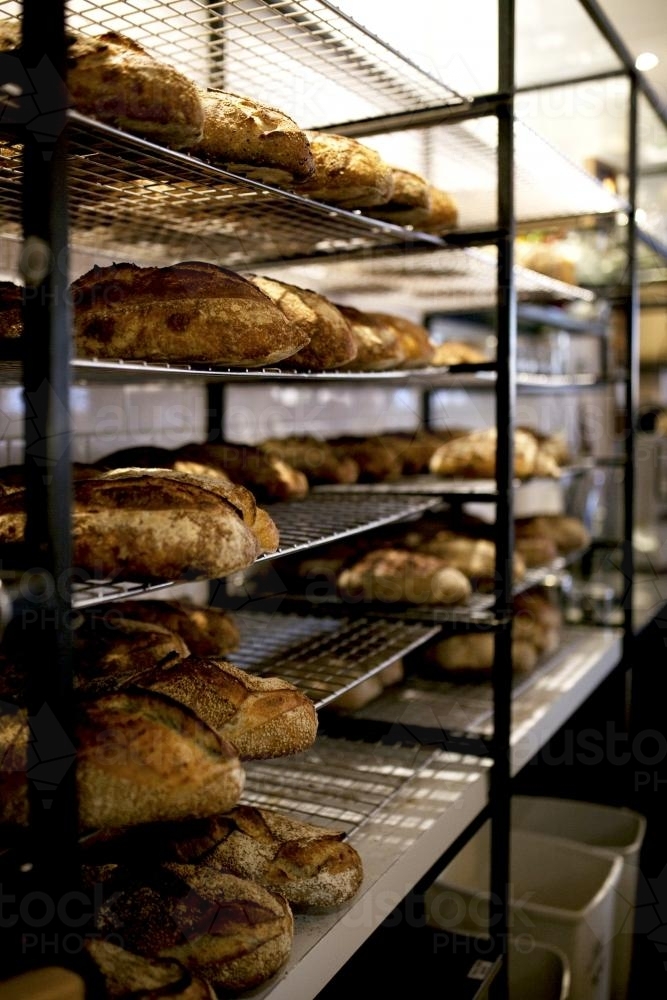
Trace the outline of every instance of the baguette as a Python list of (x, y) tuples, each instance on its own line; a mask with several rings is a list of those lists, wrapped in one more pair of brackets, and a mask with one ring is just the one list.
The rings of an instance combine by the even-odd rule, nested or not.
[[(182, 149), (199, 140), (203, 130), (204, 112), (196, 85), (173, 67), (156, 59), (134, 40), (112, 31), (93, 36), (68, 29), (67, 34), (67, 89), (72, 106), (81, 113), (174, 149)], [(21, 41), (21, 28), (18, 19), (0, 20), (0, 52), (18, 54)]]
[(128, 262), (94, 268), (74, 281), (71, 288), (74, 305), (74, 329), (78, 356), (86, 358), (119, 358), (186, 363), (197, 360), (214, 364), (257, 368), (279, 361), (293, 354), (307, 343), (302, 333), (288, 323), (282, 311), (254, 284), (231, 270), (205, 262), (189, 261), (163, 267), (142, 267)]
[[(79, 821), (82, 831), (103, 827), (118, 828), (141, 823), (173, 821), (223, 812), (238, 804), (245, 778), (238, 755), (233, 747), (184, 706), (159, 693), (127, 691), (80, 703), (76, 728)], [(4, 826), (25, 827), (28, 822), (28, 745), (31, 735), (25, 710), (0, 715), (0, 744), (4, 765), (0, 773), (0, 818)]]
[(117, 618), (161, 626), (180, 637), (191, 654), (198, 657), (218, 657), (226, 655), (238, 647), (240, 640), (239, 629), (232, 615), (222, 608), (197, 606), (185, 599), (178, 600), (148, 599), (135, 600), (131, 599), (96, 608), (97, 613), (114, 622)]
[(437, 557), (401, 550), (388, 548), (369, 552), (358, 562), (342, 570), (338, 577), (338, 586), (342, 595), (347, 598), (394, 603), (445, 605), (461, 604), (467, 601), (472, 589), (468, 580), (459, 570), (450, 567)]
[(196, 155), (218, 166), (258, 182), (290, 189), (297, 183), (306, 181), (314, 173), (315, 163), (309, 140), (305, 132), (288, 116), (278, 109), (261, 104), (248, 97), (213, 89), (199, 91), (203, 112), (203, 128), (201, 140), (190, 150)]
[(113, 942), (102, 938), (88, 938), (84, 944), (85, 950), (103, 982), (104, 1000), (155, 1000), (165, 997), (175, 1000), (216, 1000), (211, 986), (202, 979), (195, 977), (176, 959), (156, 958), (146, 958), (126, 950)]
[(234, 746), (242, 760), (271, 758), (297, 753), (311, 746), (317, 734), (318, 721), (313, 702), (292, 684), (278, 677), (262, 677), (251, 674), (225, 661), (191, 657), (173, 665), (167, 664), (140, 678), (142, 688), (163, 693), (191, 709), (225, 740)]
[(296, 188), (297, 193), (313, 199), (348, 209), (370, 208), (390, 201), (393, 189), (393, 176), (391, 168), (376, 151), (353, 138), (330, 133), (309, 131), (307, 135), (311, 146), (315, 167), (311, 178)]
[[(286, 961), (291, 951), (294, 929), (292, 913), (285, 899), (254, 882), (201, 865), (166, 864), (139, 872), (119, 866), (105, 875), (103, 883), (106, 898), (96, 911), (96, 929), (106, 937), (120, 935), (126, 948), (148, 958), (174, 959), (227, 995), (233, 995), (259, 985), (271, 977)], [(100, 882), (95, 869), (87, 873), (89, 881)]]

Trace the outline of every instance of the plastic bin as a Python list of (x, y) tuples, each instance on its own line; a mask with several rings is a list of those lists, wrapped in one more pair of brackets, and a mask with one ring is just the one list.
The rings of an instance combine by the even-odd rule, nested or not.
[(532, 796), (514, 796), (512, 802), (512, 820), (514, 828), (566, 839), (621, 857), (623, 865), (616, 898), (612, 967), (612, 979), (610, 997), (614, 1000), (625, 1000), (628, 994), (632, 958), (634, 923), (639, 871), (639, 859), (646, 829), (646, 818), (632, 810), (567, 799)]
[[(509, 905), (509, 932), (515, 937), (530, 938), (562, 950), (569, 962), (571, 977), (570, 1000), (609, 1000), (611, 984), (612, 948), (615, 912), (615, 895), (623, 865), (620, 858), (566, 840), (515, 830), (512, 834)], [(462, 933), (488, 934), (489, 896), (490, 826), (488, 822), (468, 842), (425, 893), (427, 919), (433, 926)]]

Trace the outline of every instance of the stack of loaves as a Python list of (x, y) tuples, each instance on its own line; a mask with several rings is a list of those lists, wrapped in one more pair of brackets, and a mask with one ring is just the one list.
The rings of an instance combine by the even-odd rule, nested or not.
[[(317, 716), (312, 701), (291, 684), (275, 676), (261, 677), (245, 672), (225, 659), (240, 640), (236, 623), (223, 612), (178, 601), (124, 601), (83, 617), (75, 631), (77, 782), (85, 880), (100, 891), (94, 935), (86, 944), (90, 960), (112, 997), (143, 996), (138, 991), (169, 984), (169, 995), (192, 998), (245, 991), (266, 981), (288, 960), (293, 940), (295, 911), (325, 911), (341, 906), (355, 895), (364, 876), (361, 858), (339, 830), (297, 820), (278, 811), (242, 803), (246, 761), (289, 756), (310, 748), (317, 734)], [(7, 709), (0, 717), (0, 747), (7, 766), (0, 774), (1, 797), (0, 818), (6, 846), (19, 841), (28, 819), (28, 746), (30, 731), (23, 699), (27, 671), (20, 618), (15, 620), (3, 639), (2, 697)]]

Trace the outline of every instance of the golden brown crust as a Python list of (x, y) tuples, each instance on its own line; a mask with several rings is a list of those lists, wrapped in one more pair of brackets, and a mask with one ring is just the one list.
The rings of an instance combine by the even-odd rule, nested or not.
[(390, 200), (393, 188), (393, 177), (391, 168), (376, 151), (353, 138), (330, 133), (320, 133), (311, 131), (307, 133), (314, 159), (315, 169), (310, 179), (295, 189), (301, 194), (313, 199), (348, 209), (365, 208), (386, 203)]
[(382, 314), (371, 314), (348, 305), (338, 305), (337, 307), (349, 322), (357, 344), (357, 353), (355, 358), (340, 367), (347, 371), (379, 371), (401, 367), (406, 359), (406, 352), (399, 333), (393, 322), (389, 322)]
[(558, 549), (553, 539), (545, 537), (517, 537), (515, 540), (515, 551), (522, 556), (527, 567), (532, 568), (547, 565), (558, 557)]
[(429, 188), (429, 200), (428, 217), (418, 226), (422, 231), (434, 235), (438, 235), (456, 227), (458, 223), (458, 207), (452, 195), (432, 184)]
[(251, 489), (257, 498), (268, 500), (300, 499), (308, 494), (308, 481), (305, 475), (281, 460), (267, 454), (259, 447), (229, 442), (223, 442), (212, 444), (202, 444), (190, 443), (177, 450), (178, 461), (186, 462), (190, 461), (207, 465), (226, 474), (232, 482), (244, 485)]
[(389, 603), (430, 604), (458, 604), (466, 602), (471, 593), (470, 583), (460, 571), (450, 567), (437, 557), (403, 550), (388, 548), (369, 552), (354, 564), (343, 569), (338, 578), (339, 591), (345, 596)]
[(306, 181), (314, 173), (315, 163), (307, 135), (290, 117), (276, 109), (259, 103), (246, 96), (210, 89), (199, 93), (204, 112), (202, 140), (190, 151), (218, 166), (256, 181), (280, 187), (292, 188), (296, 183)]
[(476, 364), (488, 362), (489, 358), (485, 353), (473, 345), (463, 341), (451, 340), (435, 346), (431, 364), (438, 366), (449, 366), (461, 364)]
[(180, 663), (159, 668), (141, 679), (142, 687), (164, 693), (192, 709), (223, 738), (233, 744), (242, 760), (270, 758), (297, 753), (311, 746), (316, 737), (318, 722), (313, 702), (292, 684), (278, 677), (262, 677), (251, 674), (225, 661), (191, 657)]
[[(449, 636), (428, 649), (426, 653), (426, 659), (461, 680), (487, 680), (491, 675), (494, 653), (494, 639), (491, 633), (471, 633)], [(538, 662), (538, 653), (533, 644), (522, 639), (514, 639), (512, 643), (512, 669), (518, 673), (530, 673)]]
[(311, 435), (294, 436), (286, 438), (273, 438), (262, 441), (260, 447), (268, 454), (283, 460), (306, 475), (310, 485), (355, 483), (359, 475), (359, 468), (355, 460), (348, 456), (337, 455), (330, 443)]
[(125, 946), (142, 955), (174, 958), (218, 989), (232, 995), (263, 983), (284, 964), (290, 953), (294, 930), (292, 913), (285, 899), (254, 882), (203, 866), (167, 864), (140, 874), (119, 868), (105, 882), (107, 897), (96, 912), (97, 929), (106, 934), (122, 934)]
[(551, 539), (557, 547), (559, 554), (565, 554), (585, 548), (590, 542), (590, 534), (580, 519), (564, 515), (539, 515), (539, 516), (517, 519), (515, 523), (516, 535), (518, 539), (534, 538), (544, 538)]
[[(433, 455), (430, 461), (430, 470), (434, 475), (445, 476), (480, 478), (493, 478), (495, 474), (496, 446), (496, 428), (470, 432), (443, 444)], [(517, 478), (523, 479), (537, 474), (541, 475), (548, 474), (557, 479), (559, 471), (555, 463), (549, 465), (549, 472), (542, 466), (537, 466), (538, 454), (538, 445), (534, 436), (526, 431), (516, 430), (514, 437), (514, 473)]]
[(292, 355), (307, 342), (299, 331), (289, 325), (280, 309), (254, 284), (231, 270), (203, 262), (193, 261), (162, 267), (142, 267), (129, 263), (121, 263), (102, 268), (95, 267), (72, 283), (76, 351), (80, 357), (137, 359), (186, 363), (196, 361), (232, 366), (255, 367), (274, 363)]
[(195, 978), (177, 959), (157, 958), (147, 958), (128, 951), (111, 941), (100, 938), (88, 938), (83, 946), (103, 978), (105, 992), (104, 1000), (159, 1000), (165, 996), (176, 1000), (216, 1000), (212, 988), (203, 979)]
[[(446, 564), (459, 570), (469, 579), (475, 581), (482, 590), (495, 583), (495, 572), (496, 550), (495, 543), (487, 539), (467, 537), (447, 530), (439, 531), (429, 539), (418, 546), (418, 551), (441, 558)], [(515, 554), (513, 562), (513, 570), (514, 580), (518, 582), (525, 576), (526, 568), (524, 561), (519, 555)]]
[[(125, 691), (80, 703), (76, 729), (80, 829), (117, 828), (143, 823), (175, 821), (189, 817), (203, 817), (228, 810), (238, 803), (244, 785), (245, 775), (235, 749), (186, 707), (159, 693)], [(2, 824), (25, 826), (28, 820), (27, 756), (30, 733), (25, 712), (0, 716), (0, 750), (4, 763), (13, 767), (0, 770)]]
[(96, 612), (104, 616), (107, 621), (113, 622), (119, 619), (142, 622), (152, 625), (159, 625), (180, 636), (192, 655), (200, 657), (218, 657), (226, 655), (238, 647), (240, 640), (240, 633), (233, 616), (223, 609), (206, 606), (198, 606), (186, 600), (141, 599), (121, 601), (97, 608)]
[(396, 331), (404, 356), (400, 368), (416, 368), (430, 365), (434, 352), (434, 346), (431, 341), (428, 330), (422, 325), (414, 322), (404, 317), (378, 312), (371, 312), (366, 314), (374, 321), (387, 324)]

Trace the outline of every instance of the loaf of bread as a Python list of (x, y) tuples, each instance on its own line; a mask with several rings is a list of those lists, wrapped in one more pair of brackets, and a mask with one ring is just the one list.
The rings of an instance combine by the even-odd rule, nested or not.
[[(118, 828), (141, 823), (174, 821), (226, 812), (238, 803), (246, 778), (235, 748), (219, 736), (187, 707), (157, 692), (124, 691), (80, 703), (76, 727), (79, 821), (81, 829)], [(25, 709), (0, 714), (0, 745), (4, 766), (0, 773), (0, 822), (9, 827), (25, 827), (28, 822), (28, 745), (32, 737)], [(64, 759), (63, 771), (71, 761)]]
[[(433, 455), (430, 462), (430, 471), (435, 475), (447, 477), (494, 478), (496, 473), (496, 428), (472, 432), (455, 438), (441, 446)], [(538, 443), (533, 434), (523, 430), (516, 430), (514, 436), (514, 475), (521, 480), (536, 475), (548, 475), (557, 479), (561, 472), (555, 462), (540, 459)]]
[[(417, 546), (417, 551), (436, 556), (448, 565), (457, 569), (476, 585), (476, 589), (484, 592), (494, 588), (496, 577), (496, 544), (488, 539), (468, 537), (446, 530), (437, 533), (427, 541)], [(513, 580), (518, 583), (525, 577), (526, 566), (522, 557), (515, 552), (513, 558)]]
[(463, 364), (478, 364), (488, 362), (489, 358), (485, 353), (474, 345), (461, 340), (450, 340), (435, 346), (431, 364), (437, 366), (453, 366)]
[(116, 691), (129, 685), (146, 671), (188, 657), (189, 650), (182, 638), (167, 628), (160, 625), (116, 617), (112, 620), (98, 613), (85, 615), (80, 626), (73, 632), (75, 677), (76, 687), (88, 696), (99, 696)]
[(429, 185), (429, 205), (427, 218), (421, 222), (419, 228), (424, 232), (434, 235), (439, 235), (457, 227), (458, 221), (458, 207), (454, 198), (450, 193), (434, 185)]
[(390, 200), (383, 205), (370, 209), (368, 215), (400, 226), (410, 226), (417, 229), (428, 220), (430, 200), (429, 193), (429, 185), (425, 178), (418, 173), (394, 166), (392, 166), (392, 194)]
[(110, 624), (120, 619), (156, 625), (168, 630), (179, 637), (193, 656), (200, 657), (223, 657), (236, 649), (240, 641), (239, 629), (233, 615), (223, 609), (209, 606), (199, 606), (184, 598), (179, 600), (157, 599), (125, 600), (96, 608), (96, 613), (103, 616)]
[(590, 534), (580, 519), (571, 516), (554, 514), (522, 518), (518, 518), (515, 523), (515, 530), (517, 541), (522, 541), (528, 539), (550, 539), (555, 545), (559, 554), (564, 555), (584, 548), (590, 544)]
[(308, 338), (307, 343), (282, 363), (282, 368), (319, 371), (333, 369), (352, 361), (356, 358), (358, 346), (349, 322), (339, 309), (324, 296), (314, 291), (262, 276), (251, 276), (250, 280), (277, 304), (289, 322), (297, 325)]
[(394, 481), (400, 478), (403, 468), (403, 461), (397, 445), (389, 439), (387, 442), (382, 436), (374, 437), (359, 437), (351, 435), (345, 435), (327, 440), (341, 462), (351, 459), (358, 465), (358, 482), (379, 482)]
[(213, 89), (198, 92), (204, 110), (202, 139), (190, 150), (196, 155), (219, 167), (261, 183), (289, 189), (311, 177), (315, 169), (315, 163), (308, 136), (291, 118), (278, 109), (264, 105), (248, 97)]
[[(494, 636), (487, 632), (456, 634), (439, 641), (425, 651), (425, 659), (460, 679), (487, 679), (491, 676), (494, 653)], [(523, 675), (533, 671), (538, 661), (538, 652), (532, 643), (522, 639), (512, 639), (512, 670)]]
[(196, 361), (229, 366), (256, 367), (272, 364), (292, 355), (307, 343), (302, 333), (287, 322), (283, 313), (257, 286), (231, 270), (205, 262), (189, 261), (162, 267), (143, 267), (130, 263), (120, 263), (92, 269), (72, 282), (76, 352), (83, 358), (117, 358), (184, 363)]
[[(201, 138), (204, 121), (204, 112), (196, 85), (173, 67), (156, 59), (134, 40), (112, 31), (93, 36), (69, 30), (67, 34), (67, 88), (72, 106), (81, 113), (174, 149), (186, 148)], [(0, 20), (0, 52), (18, 52), (21, 39), (20, 22), (15, 19)]]
[(393, 178), (392, 169), (376, 151), (353, 138), (331, 133), (307, 131), (315, 165), (311, 178), (296, 188), (297, 193), (316, 200), (348, 209), (363, 209), (387, 203), (391, 199), (393, 188)]
[(156, 1000), (163, 997), (175, 1000), (216, 1000), (212, 987), (204, 980), (195, 976), (176, 959), (160, 958), (147, 958), (131, 952), (104, 938), (90, 937), (84, 943), (85, 952), (97, 973), (97, 978), (103, 991), (103, 1000)]
[(309, 435), (295, 435), (285, 438), (273, 438), (262, 441), (260, 446), (266, 453), (286, 462), (291, 466), (298, 469), (306, 475), (310, 485), (355, 483), (359, 477), (359, 466), (351, 456), (339, 455), (328, 441)]
[(422, 325), (400, 316), (379, 312), (366, 313), (373, 323), (386, 324), (396, 332), (403, 355), (403, 359), (400, 363), (400, 368), (417, 368), (430, 365), (434, 350), (428, 330)]
[(414, 431), (395, 431), (388, 433), (382, 433), (376, 436), (375, 440), (389, 452), (394, 452), (401, 464), (401, 471), (404, 476), (415, 475), (428, 472), (430, 459), (433, 454), (442, 443), (441, 439), (436, 435), (422, 429), (418, 429)]
[(356, 563), (343, 569), (338, 578), (338, 587), (344, 597), (389, 603), (427, 604), (432, 605), (451, 605), (465, 603), (471, 594), (471, 587), (467, 578), (458, 570), (450, 567), (437, 557), (390, 548), (369, 552)]
[(257, 499), (268, 501), (278, 500), (299, 499), (307, 495), (309, 490), (308, 481), (304, 473), (294, 468), (281, 459), (267, 453), (260, 447), (230, 442), (221, 442), (213, 444), (190, 443), (176, 450), (178, 461), (198, 463), (223, 473), (232, 482), (245, 486), (253, 492)]
[(142, 677), (140, 683), (142, 688), (163, 693), (190, 708), (224, 739), (235, 747), (242, 760), (272, 758), (297, 753), (311, 746), (316, 737), (318, 725), (317, 713), (310, 698), (293, 685), (279, 677), (254, 675), (225, 661), (191, 657), (177, 663), (165, 665)]
[[(292, 913), (286, 899), (253, 881), (217, 871), (205, 865), (166, 864), (161, 866), (144, 866), (141, 871), (120, 866), (105, 875), (103, 886), (105, 898), (95, 912), (96, 930), (107, 938), (119, 935), (126, 948), (148, 958), (175, 959), (226, 996), (235, 996), (266, 981), (285, 963), (291, 951), (294, 930)], [(100, 877), (94, 868), (86, 873), (89, 884), (100, 884)]]
[(404, 675), (404, 666), (402, 660), (397, 660), (391, 664), (357, 684), (325, 706), (327, 711), (342, 712), (352, 712), (358, 710), (382, 695), (386, 688), (402, 682)]
[(382, 314), (372, 314), (347, 305), (338, 305), (338, 308), (349, 322), (358, 349), (354, 359), (340, 366), (345, 371), (365, 372), (380, 371), (396, 368), (401, 368), (406, 359), (406, 351), (400, 334), (394, 322), (389, 320)]
[(527, 568), (534, 568), (547, 565), (557, 558), (558, 554), (558, 549), (553, 539), (546, 537), (516, 537), (515, 542), (515, 550), (522, 557)]

